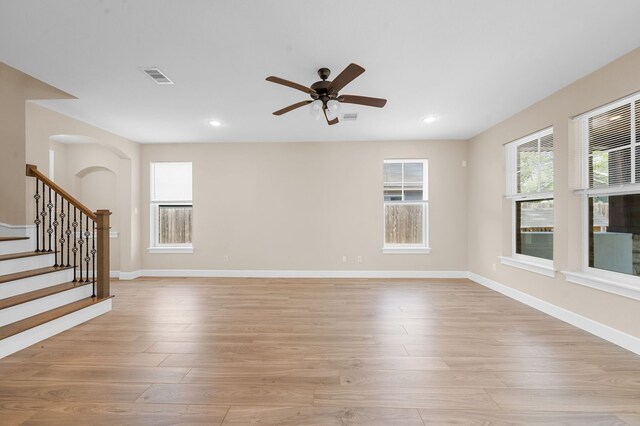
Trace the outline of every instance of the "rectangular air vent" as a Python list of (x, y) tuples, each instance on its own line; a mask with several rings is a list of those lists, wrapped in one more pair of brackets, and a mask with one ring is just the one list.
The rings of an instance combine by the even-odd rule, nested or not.
[(174, 84), (173, 81), (168, 78), (162, 71), (157, 68), (141, 68), (142, 71), (158, 84)]
[(342, 120), (345, 121), (356, 121), (358, 118), (358, 113), (343, 113), (342, 116)]

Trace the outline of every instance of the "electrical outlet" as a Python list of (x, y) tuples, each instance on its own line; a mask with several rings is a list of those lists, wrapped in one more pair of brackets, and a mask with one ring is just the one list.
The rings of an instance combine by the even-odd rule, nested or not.
[(348, 259), (347, 260), (347, 256), (342, 256), (342, 261), (343, 263), (347, 263)]
[(363, 257), (361, 256), (357, 256), (357, 263), (362, 263), (363, 261)]
[(467, 167), (467, 161), (465, 160), (462, 161), (462, 165), (463, 169), (465, 167)]
[(495, 263), (493, 263), (492, 266), (492, 271), (496, 271), (497, 269), (497, 267)]
[(223, 260), (225, 262), (229, 262), (229, 257), (228, 255), (224, 255)]

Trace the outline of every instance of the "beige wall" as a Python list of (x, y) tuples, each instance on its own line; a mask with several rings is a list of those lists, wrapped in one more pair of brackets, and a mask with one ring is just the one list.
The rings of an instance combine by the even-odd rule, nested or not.
[[(167, 144), (142, 145), (142, 235), (143, 269), (197, 269), (282, 270), (375, 270), (466, 271), (466, 215), (467, 169), (461, 166), (467, 155), (467, 142), (453, 141), (394, 142), (305, 143)], [(387, 158), (425, 158), (429, 159), (430, 235), (431, 254), (382, 254), (383, 230), (382, 177), (383, 161)], [(149, 254), (146, 249), (149, 243), (149, 163), (155, 161), (192, 161), (194, 178), (194, 254)], [(356, 263), (357, 256), (362, 256), (364, 262)], [(348, 263), (342, 263), (342, 256), (348, 256)], [(225, 255), (229, 256), (229, 262), (223, 261)]]
[[(139, 214), (140, 210), (139, 181), (140, 145), (126, 139), (35, 104), (29, 103), (27, 107), (26, 156), (29, 163), (37, 165), (43, 172), (48, 173), (48, 151), (51, 147), (56, 153), (55, 180), (69, 192), (92, 209), (106, 208), (113, 211), (111, 228), (119, 233), (119, 239), (111, 240), (112, 248), (112, 270), (119, 270), (128, 272), (140, 269), (139, 230)], [(72, 136), (71, 140), (83, 142), (78, 144), (57, 142), (50, 139), (62, 135)], [(114, 191), (109, 186), (113, 184), (110, 174), (91, 174), (98, 170), (109, 170), (115, 177), (117, 186)], [(117, 193), (117, 202), (113, 205), (113, 200), (107, 195), (112, 192)]]
[(0, 222), (12, 225), (26, 225), (26, 205), (27, 201), (25, 188), (27, 180), (25, 174), (26, 155), (25, 146), (25, 101), (36, 99), (62, 99), (71, 98), (71, 96), (0, 62), (0, 145), (2, 149), (2, 155), (0, 155), (0, 201)]
[[(581, 215), (580, 198), (571, 192), (577, 188), (577, 157), (575, 153), (578, 135), (572, 117), (640, 90), (640, 49), (638, 49), (473, 138), (469, 146), (469, 163), (468, 266), (471, 271), (561, 307), (633, 335), (640, 336), (640, 323), (638, 313), (640, 302), (567, 282), (560, 272), (555, 279), (500, 264), (498, 255), (508, 256), (511, 252), (511, 209), (509, 200), (503, 199), (506, 184), (505, 171), (505, 157), (503, 144), (549, 126), (554, 128), (555, 209), (554, 262), (557, 270), (577, 271), (581, 268), (580, 259), (581, 242), (580, 221)], [(492, 265), (496, 265), (497, 271), (492, 271)]]

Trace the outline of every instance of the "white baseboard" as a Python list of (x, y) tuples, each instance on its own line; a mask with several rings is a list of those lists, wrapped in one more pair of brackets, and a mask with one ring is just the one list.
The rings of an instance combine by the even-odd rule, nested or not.
[(128, 272), (124, 271), (111, 271), (111, 277), (113, 278), (117, 278), (120, 280), (132, 280), (138, 278), (142, 276), (142, 271), (141, 270), (137, 270), (135, 271)]
[(51, 321), (2, 340), (0, 340), (0, 359), (6, 356), (28, 347), (32, 345), (87, 321), (112, 310), (112, 299), (108, 299)]
[(640, 354), (640, 338), (628, 334), (563, 308), (557, 306), (500, 283), (471, 272), (468, 272), (468, 278), (473, 281), (488, 288), (498, 292), (538, 310), (610, 342), (637, 354)]
[(461, 271), (377, 271), (355, 270), (333, 271), (289, 270), (197, 270), (177, 269), (173, 270), (167, 269), (146, 269), (131, 272), (112, 271), (112, 274), (118, 272), (118, 276), (120, 280), (129, 280), (144, 276), (147, 277), (215, 277), (230, 278), (234, 277), (249, 278), (467, 278), (467, 271)]

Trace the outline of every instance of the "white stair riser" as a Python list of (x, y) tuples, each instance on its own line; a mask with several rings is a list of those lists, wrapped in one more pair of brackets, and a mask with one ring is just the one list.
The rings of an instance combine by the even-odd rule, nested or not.
[(30, 251), (34, 251), (31, 240), (13, 240), (11, 241), (0, 241), (0, 255), (18, 253)]
[(73, 270), (72, 268), (22, 279), (0, 284), (0, 299), (4, 299), (10, 297), (29, 292), (72, 281), (73, 279)]
[(36, 269), (53, 266), (55, 262), (55, 253), (50, 254), (26, 257), (8, 260), (0, 261), (0, 275), (4, 275)]
[[(27, 245), (23, 246), (25, 248), (18, 251), (13, 251), (6, 253), (0, 253), (1, 254), (5, 254), (28, 251), (34, 251), (36, 247), (36, 229), (35, 225), (20, 225), (16, 226), (3, 223), (0, 223), (0, 236), (7, 237), (27, 237), (31, 239), (28, 241)], [(42, 239), (42, 233), (40, 231), (40, 238), (40, 242)]]
[(49, 310), (51, 310), (92, 296), (92, 285), (84, 285), (84, 286), (72, 289), (35, 300), (11, 307), (0, 310), (0, 327), (6, 325), (31, 317)]
[(69, 314), (2, 340), (0, 340), (0, 359), (6, 356), (16, 352), (71, 328), (112, 310), (112, 299), (109, 299)]

